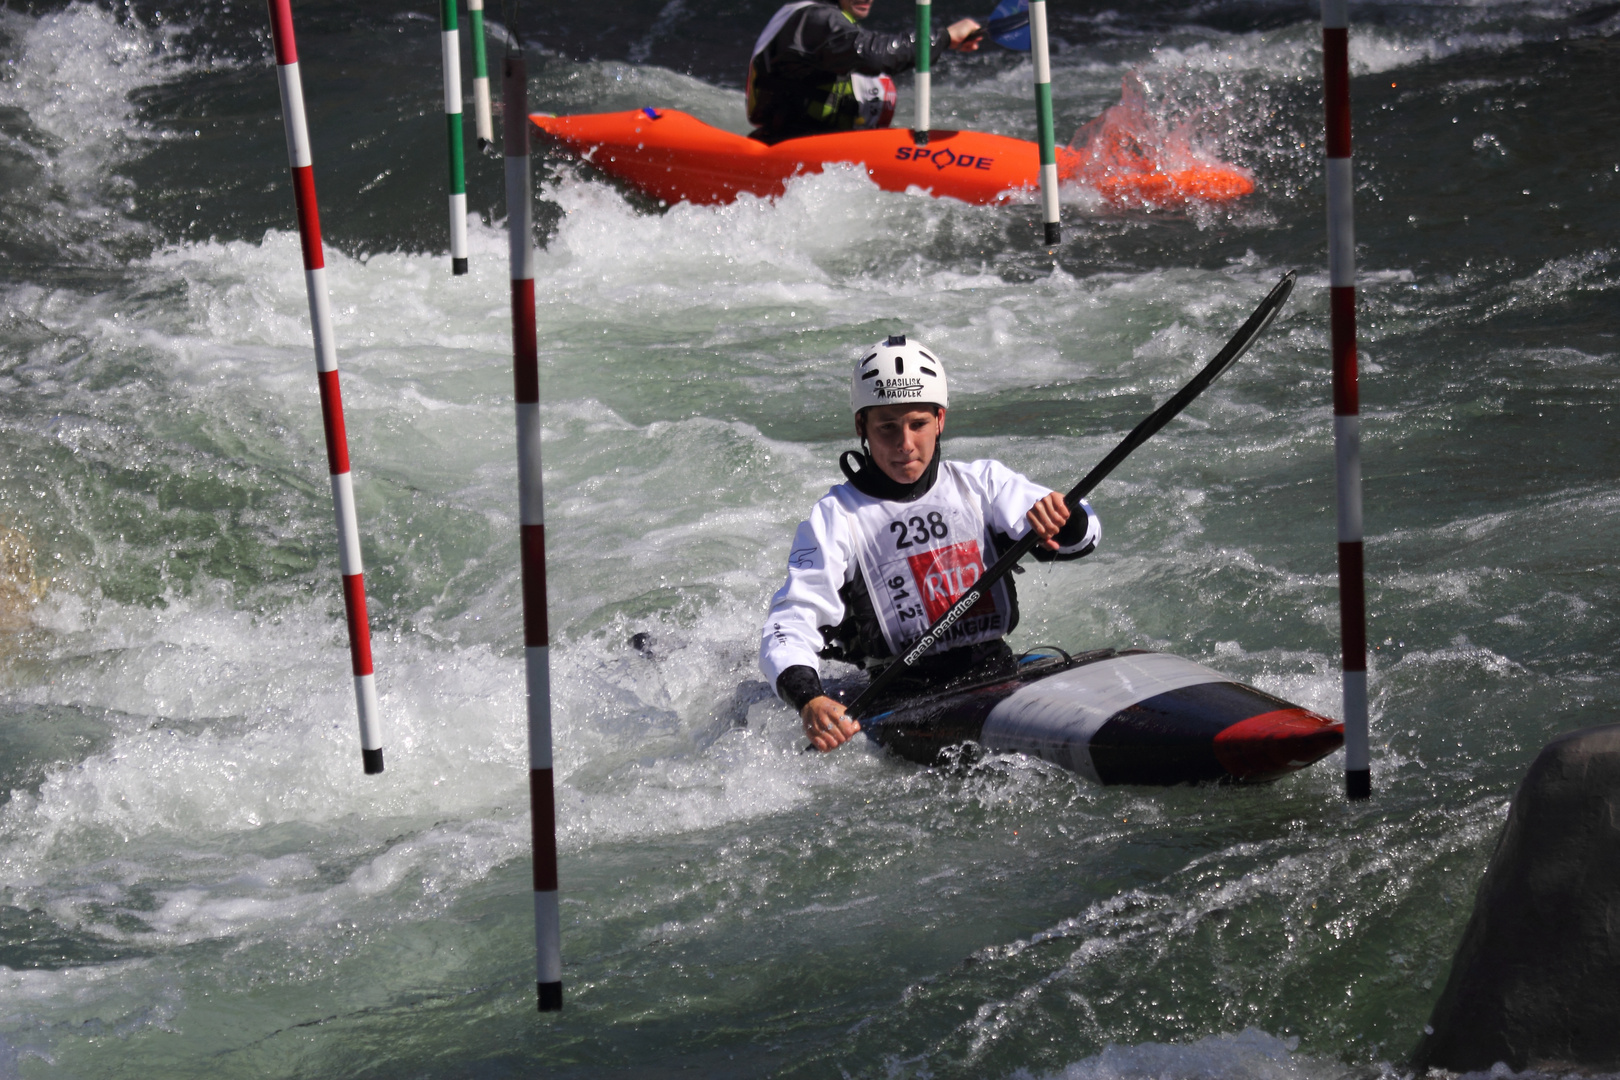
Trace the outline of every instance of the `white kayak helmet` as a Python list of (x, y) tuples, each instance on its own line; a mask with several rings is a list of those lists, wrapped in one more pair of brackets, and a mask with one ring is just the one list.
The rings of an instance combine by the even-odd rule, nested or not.
[(932, 404), (948, 408), (947, 382), (943, 363), (918, 343), (908, 343), (904, 334), (892, 336), (865, 351), (854, 367), (851, 384), (851, 408), (857, 415), (865, 408), (876, 406)]

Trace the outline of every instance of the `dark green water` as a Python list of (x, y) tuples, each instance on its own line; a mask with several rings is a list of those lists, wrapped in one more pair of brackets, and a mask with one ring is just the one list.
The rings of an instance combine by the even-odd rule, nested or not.
[[(0, 1077), (235, 1076), (1347, 1077), (1399, 1072), (1429, 1013), (1517, 778), (1550, 735), (1617, 718), (1620, 334), (1620, 12), (1605, 4), (1351, 5), (1375, 799), (1346, 806), (1336, 757), (1267, 789), (1105, 789), (1021, 758), (943, 775), (852, 748), (826, 760), (799, 755), (794, 718), (758, 682), (756, 632), (796, 521), (833, 480), (846, 437), (845, 366), (860, 344), (905, 328), (952, 363), (951, 455), (992, 456), (1064, 488), (1195, 370), (1286, 267), (1303, 275), (1288, 312), (1254, 353), (1097, 492), (1105, 541), (1092, 559), (1025, 575), (1019, 643), (1165, 648), (1335, 716), (1339, 690), (1317, 25), (1304, 4), (1055, 6), (1057, 118), (1068, 133), (1116, 101), (1128, 72), (1260, 184), (1235, 210), (1118, 211), (1071, 191), (1056, 267), (1037, 249), (1035, 207), (980, 208), (880, 192), (849, 173), (807, 178), (777, 202), (651, 212), (590, 172), (547, 158), (537, 209), (567, 1009), (537, 1018), (534, 1007), (505, 258), (499, 161), (471, 160), (472, 275), (448, 275), (435, 8), (313, 3), (296, 7), (370, 588), (388, 772), (359, 772), (324, 459), (264, 8), (219, 0), (188, 7), (11, 4), (0, 16), (0, 960)], [(648, 2), (526, 12), (534, 108), (561, 113), (670, 104), (739, 127), (741, 62), (772, 2)], [(1029, 135), (1028, 65), (989, 52), (936, 73), (936, 122)], [(625, 646), (637, 631), (653, 634), (652, 659)]]

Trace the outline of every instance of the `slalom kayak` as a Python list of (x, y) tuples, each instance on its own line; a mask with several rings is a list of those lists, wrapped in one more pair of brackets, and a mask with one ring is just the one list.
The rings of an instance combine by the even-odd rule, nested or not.
[(907, 760), (937, 765), (962, 746), (1040, 757), (1102, 784), (1172, 785), (1208, 781), (1265, 783), (1306, 767), (1336, 750), (1343, 743), (1343, 725), (1183, 658), (1150, 651), (1105, 649), (1073, 656), (1026, 655), (1014, 676), (944, 690), (883, 707), (861, 723), (866, 736)]
[[(648, 108), (623, 112), (566, 116), (531, 114), (532, 124), (567, 152), (663, 203), (727, 204), (744, 193), (762, 197), (781, 196), (789, 179), (842, 163), (862, 167), (878, 188), (901, 193), (912, 189), (973, 204), (994, 204), (1019, 199), (1039, 188), (1037, 144), (984, 132), (936, 130), (919, 146), (907, 129), (885, 128), (807, 136), (769, 145), (711, 126), (680, 110)], [(1255, 186), (1247, 171), (1220, 162), (1184, 161), (1171, 168), (1132, 163), (1121, 168), (1119, 154), (1108, 160), (1060, 147), (1056, 152), (1060, 181), (1091, 187), (1113, 202), (1167, 207), (1192, 201), (1225, 202), (1250, 193)]]

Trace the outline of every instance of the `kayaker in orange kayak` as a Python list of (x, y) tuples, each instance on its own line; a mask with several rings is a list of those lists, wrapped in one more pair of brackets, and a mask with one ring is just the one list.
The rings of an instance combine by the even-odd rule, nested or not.
[[(894, 112), (896, 90), (891, 75), (911, 70), (915, 63), (916, 31), (894, 34), (867, 30), (856, 25), (871, 12), (872, 0), (798, 0), (780, 7), (758, 38), (751, 57), (746, 83), (748, 118), (756, 127), (750, 136), (767, 144), (798, 136), (888, 126)], [(930, 47), (937, 52), (947, 47), (960, 51), (976, 51), (982, 39), (980, 23), (966, 17), (933, 33)]]

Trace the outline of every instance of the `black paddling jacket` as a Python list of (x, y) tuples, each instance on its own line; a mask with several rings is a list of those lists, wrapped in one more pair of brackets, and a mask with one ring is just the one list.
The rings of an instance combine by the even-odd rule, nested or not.
[[(834, 3), (820, 0), (792, 13), (781, 28), (751, 59), (747, 79), (747, 117), (756, 127), (754, 137), (767, 142), (803, 135), (849, 130), (858, 126), (859, 107), (849, 75), (892, 75), (912, 70), (915, 62), (916, 31), (893, 34), (862, 29)], [(931, 48), (937, 52), (949, 44), (949, 32), (941, 27), (932, 33)]]

